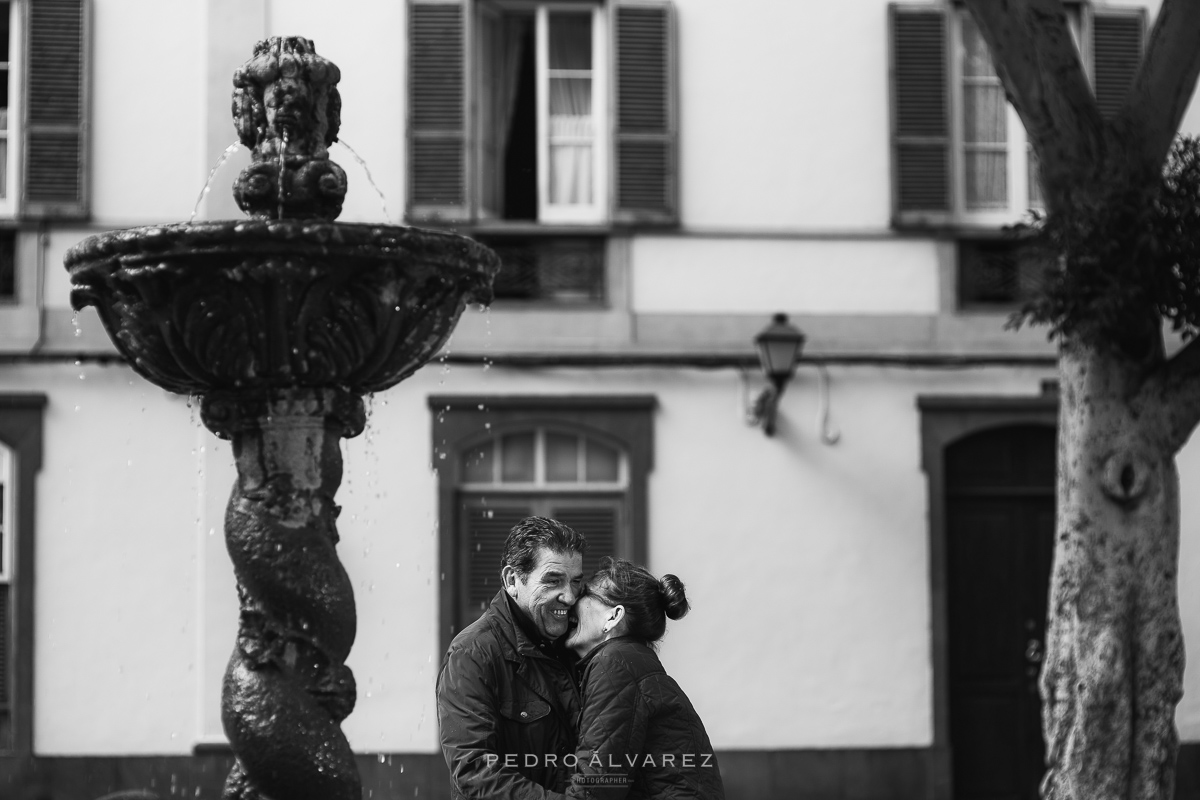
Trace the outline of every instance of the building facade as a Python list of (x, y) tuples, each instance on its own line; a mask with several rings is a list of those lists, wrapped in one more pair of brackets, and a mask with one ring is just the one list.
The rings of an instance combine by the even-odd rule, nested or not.
[[(227, 189), (248, 158), (230, 123), (231, 75), (265, 36), (303, 35), (342, 70), (342, 140), (330, 150), (351, 180), (342, 220), (399, 222), (458, 230), (490, 244), (505, 260), (491, 309), (468, 308), (444, 354), (402, 384), (369, 398), (367, 431), (346, 443), (339, 552), (356, 589), (359, 635), (350, 659), (360, 693), (345, 727), (371, 797), (448, 797), (432, 691), (445, 645), (497, 590), (499, 542), (514, 521), (530, 513), (554, 514), (589, 535), (592, 555), (621, 554), (685, 581), (693, 612), (671, 625), (660, 654), (705, 721), (732, 797), (1034, 797), (1041, 753), (1036, 691), (1054, 515), (1055, 352), (1044, 330), (1004, 328), (1039, 273), (1001, 229), (1040, 204), (1034, 160), (970, 17), (950, 0), (798, 2), (689, 0), (348, 0), (334, 7), (311, 0), (12, 0), (2, 3), (0, 165), (0, 796), (27, 799), (218, 797), (231, 760), (219, 719), (220, 686), (238, 624), (236, 588), (221, 532), (234, 470), (229, 446), (202, 427), (196, 401), (154, 388), (123, 363), (91, 309), (74, 314), (62, 255), (85, 236), (122, 227), (241, 216)], [(1131, 78), (1158, 4), (1097, 1), (1066, 6), (1082, 60), (1103, 109), (1114, 108)], [(763, 388), (752, 339), (781, 311), (808, 336), (796, 375), (780, 400), (775, 436), (750, 423)], [(1189, 650), (1200, 646), (1200, 506), (1186, 487), (1200, 479), (1200, 448), (1182, 452), (1181, 606)], [(1183, 741), (1178, 794), (1200, 796), (1200, 672), (1189, 666), (1177, 719)], [(1200, 132), (1194, 108), (1183, 128)]]

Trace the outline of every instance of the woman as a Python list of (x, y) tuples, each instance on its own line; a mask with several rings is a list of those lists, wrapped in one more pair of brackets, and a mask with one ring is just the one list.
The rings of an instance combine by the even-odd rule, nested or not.
[(680, 619), (689, 609), (682, 582), (672, 574), (659, 580), (646, 570), (627, 561), (606, 558), (574, 608), (577, 624), (566, 643), (582, 659), (579, 665), (583, 702), (575, 773), (566, 794), (572, 798), (698, 798), (704, 800), (723, 800), (724, 792), (718, 766), (702, 722), (682, 689), (665, 672), (653, 648), (665, 633), (666, 619)]

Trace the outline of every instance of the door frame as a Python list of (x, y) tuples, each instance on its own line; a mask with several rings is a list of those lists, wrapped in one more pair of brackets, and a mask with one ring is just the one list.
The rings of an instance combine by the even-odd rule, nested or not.
[(932, 800), (951, 800), (953, 793), (949, 708), (950, 692), (948, 653), (948, 630), (945, 453), (948, 446), (968, 436), (990, 429), (1020, 425), (1040, 425), (1056, 429), (1059, 403), (1056, 383), (1043, 383), (1043, 394), (1035, 396), (968, 396), (922, 395), (917, 398), (921, 429), (921, 466), (927, 477), (928, 497), (931, 621), (932, 706), (933, 735), (930, 782)]

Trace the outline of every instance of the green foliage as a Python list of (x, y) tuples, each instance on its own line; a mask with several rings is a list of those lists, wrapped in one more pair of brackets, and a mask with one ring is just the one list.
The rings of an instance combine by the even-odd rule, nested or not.
[(1187, 339), (1200, 332), (1200, 138), (1177, 137), (1164, 167), (1163, 180), (1155, 196), (1109, 197), (1101, 206), (1075, 207), (1046, 215), (1034, 214), (1030, 222), (1015, 227), (1015, 234), (1029, 239), (1029, 257), (1043, 259), (1047, 265), (1042, 289), (1011, 321), (1015, 326), (1025, 322), (1051, 325), (1051, 336), (1084, 336), (1096, 343), (1141, 352), (1138, 333), (1165, 320)]

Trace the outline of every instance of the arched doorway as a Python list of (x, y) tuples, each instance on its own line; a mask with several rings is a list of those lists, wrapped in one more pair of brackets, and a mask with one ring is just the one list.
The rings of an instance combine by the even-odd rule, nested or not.
[(1027, 425), (995, 428), (959, 440), (945, 449), (945, 490), (947, 667), (953, 795), (957, 800), (988, 797), (1036, 800), (1045, 764), (1037, 681), (1042, 659), (1054, 532), (1055, 498), (1055, 430), (1047, 426)]

